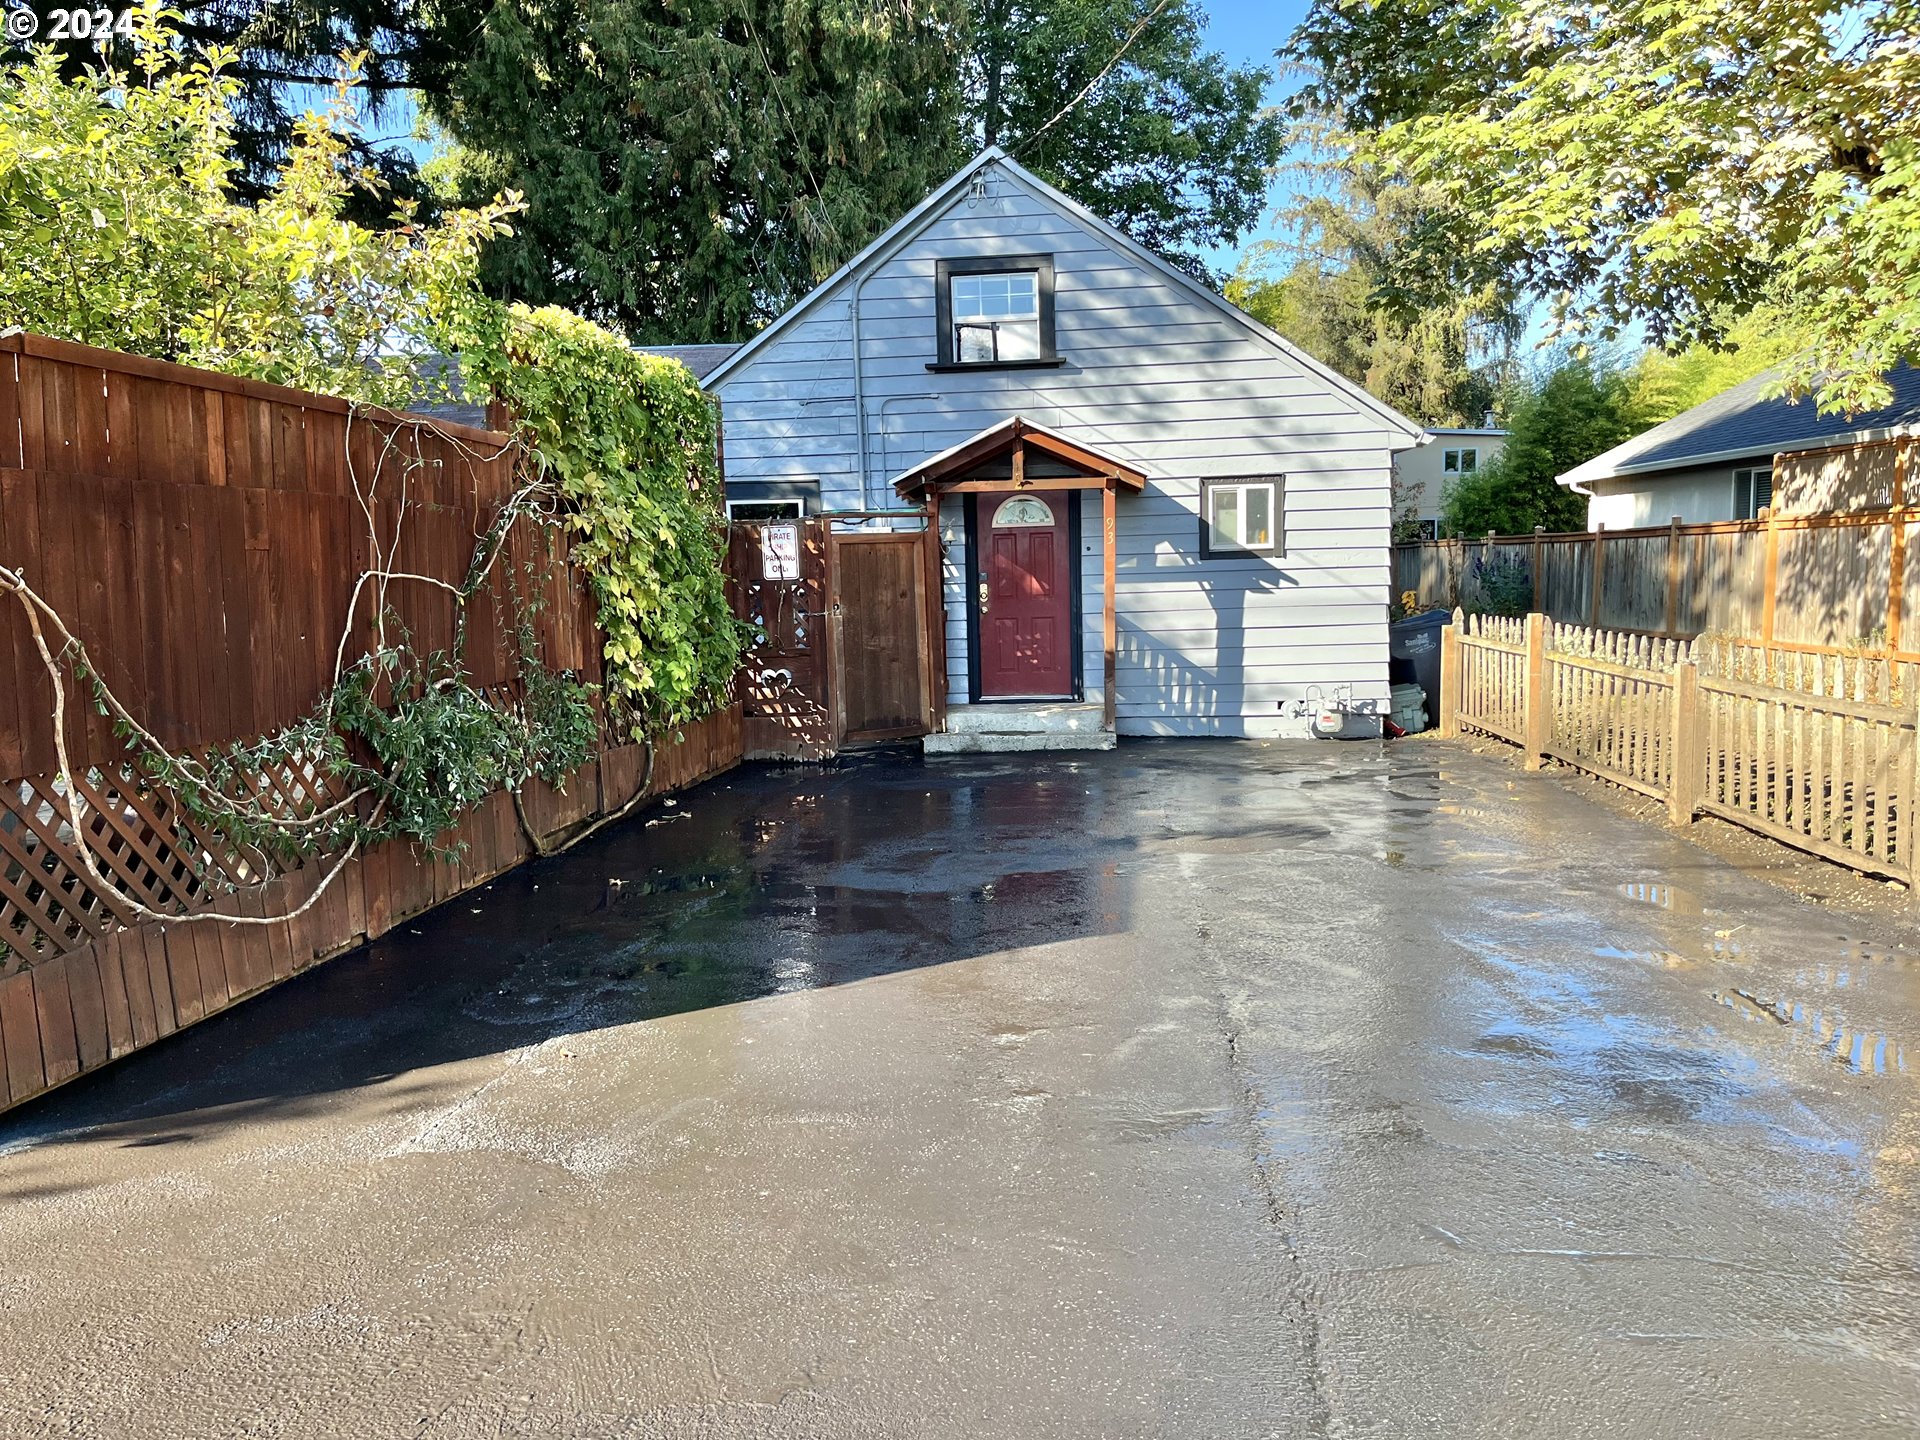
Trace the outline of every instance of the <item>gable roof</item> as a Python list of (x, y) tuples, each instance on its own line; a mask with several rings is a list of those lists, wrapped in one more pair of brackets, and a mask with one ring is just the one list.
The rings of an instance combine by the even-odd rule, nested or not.
[(1144, 485), (1146, 473), (1133, 465), (1064, 434), (1015, 414), (932, 456), (901, 473), (890, 483), (899, 495), (910, 498), (923, 492), (927, 486), (943, 483), (987, 461), (1029, 446), (1048, 454), (1082, 476), (1106, 478), (1137, 493)]
[(712, 370), (703, 383), (717, 384), (849, 278), (909, 240), (941, 215), (949, 199), (989, 167), (999, 167), (1011, 178), (1085, 226), (1149, 270), (1246, 329), (1253, 337), (1325, 382), (1335, 392), (1415, 444), (1427, 437), (1425, 430), (1257, 320), (1054, 187), (1028, 171), (995, 145), (981, 152), (832, 275)]
[(1576, 486), (1613, 478), (1745, 458), (1762, 459), (1780, 451), (1889, 438), (1908, 431), (1920, 431), (1920, 370), (1903, 364), (1886, 373), (1895, 397), (1890, 405), (1851, 416), (1820, 413), (1812, 398), (1767, 397), (1764, 392), (1779, 378), (1779, 370), (1770, 371), (1741, 383), (1558, 476), (1560, 484)]

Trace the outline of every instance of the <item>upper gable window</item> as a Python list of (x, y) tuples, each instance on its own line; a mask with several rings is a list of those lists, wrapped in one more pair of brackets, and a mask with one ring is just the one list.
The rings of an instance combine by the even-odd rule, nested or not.
[(938, 335), (936, 369), (1029, 367), (1059, 365), (1054, 339), (1054, 267), (1051, 255), (1025, 255), (938, 261), (936, 268)]

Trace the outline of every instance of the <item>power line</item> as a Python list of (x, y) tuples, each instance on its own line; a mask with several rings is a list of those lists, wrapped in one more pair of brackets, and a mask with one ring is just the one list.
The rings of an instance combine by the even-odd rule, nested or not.
[(1159, 0), (1158, 4), (1134, 26), (1113, 56), (1088, 84), (1051, 118), (1024, 140), (1016, 148), (1024, 149), (1036, 142), (1050, 129), (1080, 104), (1121, 61), (1138, 38), (1159, 14), (1167, 8), (1172, 0)]

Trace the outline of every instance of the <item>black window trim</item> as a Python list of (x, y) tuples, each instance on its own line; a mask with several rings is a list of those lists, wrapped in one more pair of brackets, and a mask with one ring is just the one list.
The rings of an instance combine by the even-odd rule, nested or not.
[[(1210, 477), (1200, 481), (1198, 528), (1200, 556), (1204, 559), (1282, 558), (1286, 555), (1285, 494), (1285, 475), (1280, 473)], [(1211, 539), (1211, 496), (1216, 487), (1257, 485), (1270, 484), (1273, 488), (1273, 543), (1263, 547), (1233, 546), (1215, 549)]]
[(736, 507), (769, 507), (777, 505), (791, 505), (795, 507), (794, 513), (766, 519), (749, 521), (743, 523), (774, 523), (806, 518), (807, 508), (805, 498), (797, 496), (773, 496), (769, 497), (744, 497), (726, 500), (724, 504), (728, 522), (734, 524)]
[[(937, 360), (927, 365), (929, 371), (960, 371), (1056, 368), (1063, 364), (1057, 352), (1055, 336), (1055, 268), (1052, 254), (1026, 254), (999, 256), (976, 256), (936, 261)], [(952, 331), (951, 279), (957, 276), (1029, 271), (1036, 273), (1038, 300), (1039, 357), (1030, 359), (965, 362), (955, 359)]]
[[(1734, 519), (1759, 519), (1764, 511), (1772, 508), (1774, 466), (1769, 458), (1765, 461), (1752, 461), (1747, 465), (1734, 468), (1732, 472)], [(1762, 475), (1766, 476), (1767, 506), (1758, 505), (1756, 480)], [(1745, 494), (1741, 487), (1745, 476)]]

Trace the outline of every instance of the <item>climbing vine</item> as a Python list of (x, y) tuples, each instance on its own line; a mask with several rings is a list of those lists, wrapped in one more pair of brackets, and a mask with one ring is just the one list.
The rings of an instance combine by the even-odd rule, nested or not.
[[(159, 0), (141, 0), (130, 75), (105, 68), (70, 78), (45, 55), (0, 67), (0, 199), (0, 245), (46, 261), (0, 278), (0, 324), (340, 395), (356, 403), (344, 445), (353, 494), (366, 521), (370, 561), (353, 582), (330, 683), (307, 717), (279, 732), (190, 755), (165, 748), (107, 686), (80, 641), (21, 571), (0, 568), (0, 591), (20, 601), (52, 684), (61, 774), (74, 775), (64, 742), (68, 704), (87, 700), (111, 718), (141, 776), (265, 877), (301, 856), (338, 856), (308, 905), (358, 850), (397, 836), (436, 846), (470, 805), (503, 788), (515, 796), (532, 776), (557, 786), (592, 755), (603, 731), (641, 739), (706, 715), (729, 698), (741, 633), (726, 601), (716, 413), (684, 366), (634, 352), (618, 335), (563, 311), (500, 305), (477, 288), (478, 253), (523, 207), (517, 194), (424, 221), (402, 210), (385, 230), (348, 219), (349, 200), (370, 180), (350, 170), (343, 136), (355, 122), (352, 63), (329, 107), (303, 122), (277, 186), (256, 206), (231, 196), (232, 54), (189, 55)], [(443, 431), (440, 439), (477, 463), (510, 462), (514, 491), (486, 526), (463, 580), (409, 573), (397, 561), (417, 449), (402, 442), (410, 427), (380, 416), (373, 464), (356, 470), (355, 426), (366, 422), (360, 403), (401, 405), (420, 392), (419, 362), (436, 352), (459, 356), (466, 394), (498, 396), (513, 415), (507, 451), (480, 451)], [(505, 695), (476, 687), (465, 659), (467, 606), (494, 573), (510, 529), (523, 520), (550, 538), (544, 565), (581, 567), (606, 638), (600, 687), (543, 664), (533, 622), (544, 577), (533, 560), (510, 581), (521, 684)], [(400, 626), (390, 592), (405, 586), (437, 587), (454, 598), (453, 644), (423, 653)], [(76, 268), (53, 260), (112, 251), (115, 288), (108, 301), (55, 280)], [(262, 796), (258, 778), (277, 771), (325, 778), (324, 797), (289, 805)], [(63, 797), (75, 837), (86, 834), (74, 784)], [(113, 888), (82, 841), (79, 859), (103, 891)], [(216, 857), (199, 855), (207, 885), (221, 883)], [(375, 521), (396, 500), (389, 534)], [(123, 894), (131, 912), (157, 917)]]
[(671, 726), (708, 714), (729, 696), (743, 637), (725, 596), (723, 522), (715, 408), (684, 365), (635, 351), (614, 333), (561, 309), (514, 307), (470, 310), (461, 351), (467, 383), (504, 400), (529, 448), (529, 464), (557, 485), (561, 523), (573, 534), (572, 557), (587, 573), (604, 636), (606, 698), (619, 719), (639, 729)]

